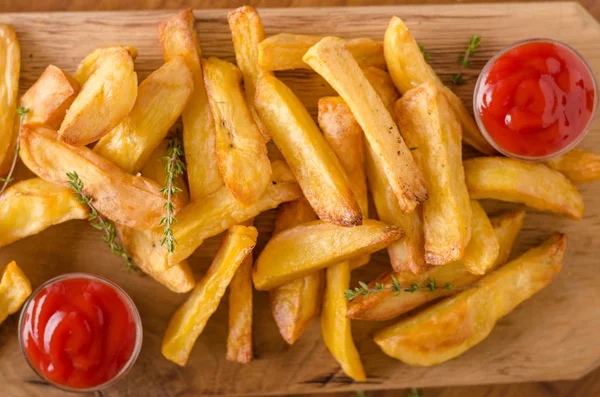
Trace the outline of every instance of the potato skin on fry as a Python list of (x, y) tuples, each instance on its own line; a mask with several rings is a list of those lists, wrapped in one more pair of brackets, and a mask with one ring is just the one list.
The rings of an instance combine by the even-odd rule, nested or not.
[(600, 154), (577, 149), (573, 149), (562, 155), (545, 162), (548, 166), (562, 173), (575, 184), (581, 184), (593, 182), (600, 179)]
[(563, 174), (539, 163), (531, 163), (503, 157), (487, 157), (483, 158), (475, 158), (464, 161), (465, 177), (470, 196), (474, 199), (493, 199), (524, 204), (532, 208), (542, 211), (549, 211), (565, 215), (572, 219), (578, 220), (583, 217), (584, 209), (583, 199), (577, 189)]
[(18, 128), (13, 128), (16, 123), (17, 119), (16, 111), (21, 59), (20, 50), (20, 46), (14, 29), (11, 25), (0, 24), (0, 78), (2, 82), (0, 85), (0, 176), (4, 176), (10, 169), (13, 157), (16, 138)]
[(0, 325), (9, 315), (17, 312), (32, 292), (31, 283), (14, 261), (12, 261), (1, 270), (0, 287)]

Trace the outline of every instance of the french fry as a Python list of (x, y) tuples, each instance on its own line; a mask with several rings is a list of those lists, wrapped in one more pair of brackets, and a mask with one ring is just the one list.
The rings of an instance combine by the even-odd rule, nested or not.
[(432, 265), (443, 265), (462, 258), (471, 236), (471, 208), (462, 165), (461, 127), (446, 100), (432, 83), (426, 83), (406, 92), (396, 104), (395, 108), (399, 126), (407, 145), (411, 147), (414, 158), (424, 176), (429, 199), (423, 203), (423, 210), (425, 245), (425, 261)]
[(284, 231), (272, 237), (256, 261), (253, 277), (255, 288), (259, 290), (269, 290), (306, 275), (321, 268), (356, 257), (372, 253), (386, 247), (402, 236), (402, 231), (394, 226), (389, 226), (381, 222), (373, 220), (365, 220), (362, 225), (353, 227), (344, 227), (321, 221), (309, 222)]
[(263, 123), (256, 111), (254, 103), (257, 83), (260, 74), (269, 72), (261, 72), (258, 65), (258, 50), (259, 44), (264, 38), (264, 29), (258, 12), (252, 7), (247, 5), (238, 8), (228, 13), (228, 21), (230, 29), (236, 57), (236, 62), (242, 73), (243, 77), (246, 100), (253, 118), (263, 136), (266, 141), (271, 140), (268, 128)]
[(364, 75), (381, 99), (385, 107), (392, 116), (393, 118), (395, 114), (394, 109), (394, 105), (399, 96), (399, 94), (389, 73), (377, 67), (368, 67), (362, 69)]
[(290, 166), (305, 196), (321, 220), (341, 225), (352, 226), (361, 224), (362, 218), (359, 206), (350, 188), (350, 184), (341, 164), (304, 106), (289, 88), (274, 76), (262, 75), (258, 81), (255, 105), (260, 116), (271, 133), (273, 140)]
[[(405, 313), (419, 306), (444, 296), (455, 294), (459, 288), (475, 284), (482, 276), (471, 274), (465, 267), (461, 260), (444, 266), (437, 266), (422, 274), (415, 274), (409, 271), (395, 272), (385, 272), (369, 284), (369, 288), (375, 288), (375, 283), (381, 283), (387, 288), (393, 287), (393, 275), (401, 286), (409, 286), (414, 283), (424, 285), (430, 280), (435, 280), (438, 286), (442, 287), (449, 283), (454, 289), (438, 289), (433, 293), (428, 290), (419, 290), (412, 293), (402, 293), (397, 295), (392, 291), (386, 290), (365, 297), (360, 296), (351, 301), (348, 308), (347, 316), (352, 319), (378, 321), (385, 321)], [(513, 245), (522, 227), (525, 215), (525, 211), (514, 211), (501, 214), (490, 219), (493, 226), (495, 235), (499, 244), (499, 253), (492, 269), (495, 269), (507, 262)], [(478, 243), (478, 239), (473, 239), (470, 244)]]
[(226, 359), (243, 364), (249, 363), (253, 359), (252, 328), (253, 300), (252, 285), (252, 256), (250, 253), (243, 261), (235, 273), (229, 286), (229, 329), (227, 341), (227, 348)]
[(392, 117), (385, 107), (384, 103), (365, 77), (360, 68), (344, 44), (342, 39), (331, 37), (326, 37), (308, 50), (302, 59), (325, 79), (340, 95), (349, 107), (366, 135), (367, 141), (375, 156), (375, 160), (384, 172), (387, 180), (398, 199), (400, 206), (404, 212), (412, 212), (418, 204), (428, 197), (422, 176)]
[[(291, 345), (300, 337), (311, 323), (318, 315), (321, 307), (322, 289), (324, 281), (324, 273), (321, 269), (307, 275), (280, 286), (269, 291), (270, 303), (270, 308), (282, 338)], [(308, 202), (303, 198), (298, 200), (280, 204), (275, 221), (274, 235), (292, 227), (318, 219)]]
[(392, 17), (384, 37), (384, 53), (389, 72), (401, 94), (426, 82), (433, 83), (445, 96), (463, 127), (462, 139), (468, 144), (483, 153), (491, 155), (497, 153), (481, 134), (474, 120), (460, 99), (447, 87), (443, 83), (424, 59), (419, 46), (403, 21), (397, 17)]
[(88, 215), (88, 207), (78, 202), (70, 189), (45, 181), (39, 178), (33, 178), (21, 181), (7, 188), (5, 192), (0, 196), (0, 247), (7, 245), (18, 240), (38, 233), (53, 225), (75, 219), (86, 219)]
[(474, 199), (493, 199), (524, 204), (532, 208), (542, 211), (549, 211), (565, 215), (576, 220), (583, 218), (584, 206), (582, 198), (576, 187), (560, 172), (553, 170), (542, 164), (525, 162), (519, 160), (501, 157), (490, 157), (488, 158), (475, 158), (464, 161), (465, 177), (470, 196)]
[(12, 261), (1, 271), (0, 286), (0, 324), (11, 314), (16, 313), (21, 307), (32, 291), (31, 285), (28, 279), (14, 261)]
[[(319, 42), (323, 38), (318, 36), (302, 35), (283, 33), (268, 37), (261, 41), (258, 47), (258, 66), (264, 71), (270, 71), (300, 69), (311, 69), (302, 59), (304, 55), (311, 47)], [(382, 43), (366, 38), (360, 38), (356, 39), (351, 39), (346, 41), (346, 46), (361, 67), (368, 67), (385, 68), (386, 66)]]
[(445, 300), (376, 333), (374, 340), (386, 354), (410, 365), (421, 366), (429, 366), (441, 363), (456, 357), (482, 341), (490, 334), (498, 319), (510, 313), (514, 308), (550, 283), (560, 271), (567, 240), (565, 235), (556, 233), (545, 242), (497, 270), (483, 277), (475, 287)]
[(497, 261), (499, 253), (499, 243), (491, 223), (487, 215), (481, 206), (477, 201), (471, 200), (472, 216), (472, 234), (471, 241), (466, 247), (462, 261), (466, 269), (473, 274), (482, 275), (487, 273), (494, 265)]
[(147, 161), (152, 152), (166, 136), (172, 126), (182, 113), (193, 90), (192, 74), (183, 57), (175, 57), (153, 72), (140, 84), (136, 101), (130, 113), (113, 129), (95, 145), (94, 151), (106, 159), (130, 173), (136, 174)]
[(137, 94), (137, 75), (134, 70), (133, 60), (128, 50), (122, 47), (113, 47), (112, 51), (97, 60), (98, 64), (93, 72), (81, 87), (81, 90), (69, 108), (58, 132), (60, 140), (72, 145), (81, 146), (94, 142), (108, 133), (124, 119), (134, 106)]
[(128, 46), (112, 46), (108, 47), (98, 48), (87, 55), (80, 63), (73, 77), (78, 81), (80, 86), (82, 86), (98, 68), (104, 61), (107, 56), (112, 56), (113, 52), (125, 49), (134, 61), (137, 57), (138, 53), (134, 47)]
[(600, 153), (589, 152), (578, 149), (573, 149), (558, 157), (545, 161), (546, 165), (562, 173), (575, 184), (580, 184), (589, 183), (600, 179)]
[(271, 182), (271, 165), (268, 157), (265, 141), (253, 119), (243, 93), (241, 83), (242, 75), (239, 69), (231, 63), (212, 57), (202, 63), (203, 72), (210, 105), (215, 124), (217, 161), (224, 182), (236, 199), (245, 205), (251, 205), (257, 201)]
[(210, 316), (215, 312), (220, 301), (232, 279), (237, 269), (243, 261), (251, 252), (255, 245), (258, 233), (255, 227), (237, 226), (231, 228), (225, 236), (217, 253), (205, 275), (185, 302), (175, 313), (171, 319), (163, 339), (161, 353), (168, 359), (181, 366), (185, 366), (194, 344), (204, 328)]
[[(64, 186), (69, 187), (67, 173), (77, 172), (84, 185), (84, 193), (91, 196), (95, 207), (110, 220), (133, 228), (144, 229), (156, 227), (164, 213), (163, 208), (164, 200), (160, 191), (161, 185), (149, 179), (128, 174), (110, 162), (104, 159), (86, 147), (80, 147), (70, 146), (58, 140), (54, 131), (39, 125), (26, 124), (21, 131), (20, 156), (25, 165), (44, 180)], [(176, 197), (174, 202), (177, 211), (180, 207), (181, 203)]]
[(19, 85), (19, 79), (21, 58), (20, 53), (20, 46), (14, 29), (11, 25), (0, 24), (0, 76), (2, 83), (0, 86), (0, 176), (4, 176), (10, 169), (14, 154), (14, 144), (16, 140), (17, 129), (14, 128), (16, 117), (17, 97)]
[(187, 171), (190, 193), (192, 201), (197, 201), (220, 189), (224, 184), (218, 167), (215, 146), (215, 135), (213, 118), (211, 114), (200, 61), (202, 55), (198, 36), (194, 26), (194, 17), (191, 9), (186, 9), (160, 22), (158, 28), (160, 42), (164, 59), (168, 61), (179, 56), (184, 57), (192, 73), (194, 85), (194, 90), (182, 114), (183, 134)]

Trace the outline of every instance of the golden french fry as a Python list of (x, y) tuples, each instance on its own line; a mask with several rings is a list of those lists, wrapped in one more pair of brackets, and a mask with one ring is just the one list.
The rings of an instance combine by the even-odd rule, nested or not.
[(424, 176), (429, 199), (423, 203), (423, 210), (425, 245), (425, 260), (430, 265), (443, 265), (462, 258), (471, 236), (471, 208), (462, 165), (461, 127), (446, 100), (431, 83), (426, 83), (406, 92), (395, 106), (398, 123), (403, 136), (411, 150), (416, 162)]
[(202, 332), (210, 316), (215, 312), (220, 301), (232, 279), (237, 269), (243, 261), (251, 252), (255, 245), (258, 233), (255, 227), (237, 226), (231, 228), (225, 236), (217, 253), (205, 275), (185, 302), (175, 313), (171, 319), (163, 339), (161, 351), (166, 358), (183, 367), (187, 362), (195, 341)]
[(546, 165), (562, 173), (575, 184), (580, 184), (592, 182), (600, 179), (600, 153), (589, 152), (578, 149), (573, 149), (558, 157), (545, 161)]
[(491, 223), (487, 215), (481, 206), (477, 201), (471, 200), (472, 216), (472, 234), (471, 241), (466, 247), (462, 261), (466, 269), (471, 273), (481, 275), (485, 274), (493, 267), (497, 260), (499, 253), (499, 243)]
[[(69, 188), (67, 173), (77, 172), (84, 185), (83, 193), (92, 197), (95, 208), (109, 219), (117, 223), (140, 229), (148, 229), (157, 226), (164, 213), (163, 206), (164, 200), (160, 191), (161, 185), (146, 178), (130, 175), (84, 146), (77, 147), (68, 145), (57, 139), (56, 132), (39, 125), (26, 124), (21, 131), (20, 156), (25, 165), (43, 179)], [(177, 211), (181, 205), (180, 199), (173, 199)]]
[(175, 57), (153, 72), (140, 84), (136, 101), (130, 113), (113, 129), (95, 145), (94, 151), (106, 159), (130, 173), (137, 173), (147, 161), (152, 152), (166, 136), (172, 126), (182, 113), (193, 90), (193, 82), (191, 73), (183, 57)]
[(250, 253), (238, 268), (231, 281), (229, 288), (229, 329), (227, 341), (227, 348), (226, 359), (244, 364), (248, 363), (253, 359), (252, 328), (253, 299), (252, 286), (252, 256)]
[(20, 46), (14, 29), (11, 25), (0, 24), (0, 78), (2, 82), (0, 85), (0, 177), (10, 170), (14, 154), (17, 130), (14, 126), (16, 118), (17, 97), (19, 85), (20, 64), (21, 59), (20, 54)]
[(136, 100), (138, 88), (137, 83), (137, 75), (134, 70), (133, 60), (128, 50), (122, 47), (113, 47), (112, 51), (97, 60), (98, 65), (86, 81), (82, 85), (81, 90), (69, 108), (58, 132), (59, 139), (71, 145), (81, 146), (94, 142), (108, 133), (122, 121), (132, 109)]
[(11, 261), (0, 273), (0, 325), (9, 315), (17, 312), (32, 292), (30, 281), (28, 279), (14, 261)]
[(447, 87), (442, 82), (433, 70), (424, 59), (419, 46), (403, 21), (397, 17), (392, 17), (384, 37), (384, 54), (389, 71), (401, 95), (423, 83), (428, 82), (435, 84), (439, 91), (443, 93), (462, 125), (463, 129), (462, 139), (468, 144), (483, 153), (492, 155), (497, 153), (481, 134), (474, 120), (460, 99)]
[(191, 199), (196, 202), (223, 187), (223, 181), (218, 167), (215, 146), (215, 139), (214, 122), (210, 110), (200, 62), (201, 54), (199, 39), (194, 26), (194, 17), (191, 9), (186, 9), (160, 22), (158, 28), (162, 51), (164, 59), (168, 61), (178, 56), (184, 57), (193, 75), (194, 89), (186, 107), (182, 113), (183, 135), (183, 140), (185, 151), (187, 172)]
[(344, 227), (321, 221), (309, 222), (284, 231), (272, 237), (256, 261), (253, 277), (255, 288), (259, 290), (269, 290), (303, 276), (321, 268), (356, 257), (372, 253), (386, 247), (394, 241), (398, 240), (402, 235), (402, 231), (394, 226), (389, 226), (381, 222), (373, 220), (365, 220), (362, 225), (353, 227)]
[(366, 78), (372, 86), (381, 99), (389, 113), (394, 117), (394, 105), (399, 96), (399, 94), (389, 73), (377, 67), (369, 67), (367, 68), (363, 68), (362, 70)]
[(247, 5), (238, 8), (228, 13), (228, 21), (231, 32), (236, 58), (236, 62), (242, 73), (243, 77), (246, 100), (253, 118), (263, 136), (266, 141), (270, 140), (270, 134), (268, 129), (263, 123), (256, 111), (254, 103), (257, 83), (260, 74), (269, 72), (261, 72), (258, 65), (258, 50), (259, 44), (264, 38), (264, 29), (258, 12), (252, 7)]
[(240, 70), (232, 64), (212, 57), (202, 63), (204, 77), (210, 105), (215, 124), (217, 161), (224, 182), (236, 199), (245, 205), (251, 205), (257, 201), (271, 182), (271, 166), (268, 156), (265, 142), (251, 114), (243, 93), (241, 85), (242, 76)]
[(138, 53), (136, 49), (130, 46), (113, 46), (111, 47), (105, 47), (96, 49), (87, 55), (80, 63), (75, 73), (74, 77), (79, 83), (81, 87), (99, 67), (104, 61), (106, 56), (112, 56), (113, 51), (119, 51), (124, 48), (129, 54), (134, 61), (137, 57)]
[[(438, 289), (433, 293), (428, 290), (420, 290), (410, 293), (401, 293), (397, 295), (392, 291), (386, 290), (365, 297), (360, 296), (351, 301), (348, 308), (347, 316), (353, 319), (364, 320), (385, 321), (405, 313), (419, 306), (444, 296), (455, 294), (459, 288), (475, 284), (482, 276), (471, 274), (465, 267), (461, 260), (444, 266), (437, 266), (422, 274), (415, 274), (409, 271), (384, 273), (370, 283), (368, 288), (375, 288), (376, 283), (382, 283), (386, 289), (392, 287), (394, 283), (393, 276), (397, 279), (399, 284), (405, 288), (412, 284), (425, 285), (431, 280), (435, 280)], [(499, 244), (499, 254), (494, 265), (494, 269), (502, 265), (507, 261), (516, 238), (522, 227), (525, 211), (513, 211), (490, 218)], [(478, 243), (477, 239), (473, 239), (470, 244)], [(453, 286), (449, 289), (442, 288), (447, 285)]]
[(462, 292), (396, 324), (379, 331), (375, 334), (374, 340), (386, 354), (410, 365), (429, 366), (441, 363), (456, 357), (482, 341), (490, 334), (498, 319), (510, 313), (514, 308), (550, 283), (561, 270), (563, 257), (567, 241), (566, 235), (556, 233), (540, 246), (532, 249), (494, 272), (483, 277), (474, 288)]
[(421, 173), (417, 166), (396, 125), (380, 97), (370, 84), (346, 47), (342, 39), (331, 37), (326, 37), (308, 50), (302, 59), (325, 79), (340, 95), (349, 107), (366, 135), (367, 141), (375, 156), (374, 158), (386, 175), (387, 180), (398, 199), (400, 206), (404, 212), (412, 212), (418, 204), (427, 198), (427, 193)]
[[(268, 38), (261, 41), (258, 47), (258, 64), (260, 68), (265, 71), (287, 70), (298, 69), (311, 69), (302, 59), (305, 53), (323, 38), (319, 36), (302, 35), (283, 33), (268, 37)], [(386, 67), (382, 43), (366, 38), (346, 40), (346, 45), (354, 58), (361, 67), (369, 67), (384, 68)]]
[(562, 174), (539, 163), (533, 163), (502, 157), (487, 157), (485, 158), (475, 158), (464, 161), (465, 177), (470, 196), (474, 199), (493, 199), (511, 202), (522, 203), (532, 208), (542, 211), (549, 211), (565, 215), (576, 220), (583, 218), (584, 208), (583, 199), (575, 186)]
[(320, 219), (340, 225), (352, 226), (361, 224), (362, 218), (359, 206), (350, 188), (350, 184), (341, 164), (304, 106), (289, 88), (274, 76), (262, 75), (258, 81), (255, 105), (260, 116), (271, 133), (275, 143), (282, 153), (297, 179), (303, 192)]

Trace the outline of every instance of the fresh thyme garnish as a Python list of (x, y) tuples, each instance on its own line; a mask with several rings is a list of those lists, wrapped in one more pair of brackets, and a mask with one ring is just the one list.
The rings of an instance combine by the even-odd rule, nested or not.
[(4, 182), (0, 190), (0, 194), (2, 194), (9, 184), (14, 180), (13, 176), (16, 166), (17, 160), (19, 156), (20, 146), (20, 134), (25, 118), (29, 111), (30, 110), (21, 106), (16, 109), (16, 111), (20, 118), (19, 123), (19, 128), (17, 134), (14, 156), (11, 165), (11, 167), (6, 177), (0, 178), (0, 182)]
[(164, 206), (167, 215), (161, 219), (159, 226), (163, 226), (164, 237), (161, 241), (161, 246), (166, 244), (169, 253), (174, 253), (177, 242), (171, 228), (172, 224), (177, 221), (175, 214), (175, 207), (171, 199), (183, 190), (176, 186), (176, 178), (183, 174), (185, 170), (185, 164), (182, 160), (184, 153), (183, 145), (181, 139), (177, 135), (169, 138), (168, 155), (160, 159), (166, 163), (165, 168), (167, 174), (165, 180), (165, 187), (160, 190), (166, 200)]
[(407, 396), (408, 397), (423, 397), (424, 395), (423, 390), (421, 389), (416, 388), (412, 388), (408, 391)]
[(430, 58), (430, 54), (425, 48), (422, 44), (418, 44), (419, 49), (423, 55), (425, 62), (428, 62)]
[(90, 214), (88, 218), (92, 227), (93, 227), (104, 232), (103, 240), (109, 247), (112, 253), (122, 257), (126, 263), (128, 272), (137, 268), (136, 267), (132, 259), (122, 246), (115, 241), (116, 237), (116, 231), (113, 224), (109, 221), (104, 219), (93, 205), (91, 196), (87, 195), (83, 192), (84, 186), (76, 171), (71, 172), (73, 173), (67, 173), (68, 182), (75, 194), (79, 196), (76, 200), (87, 205), (90, 209)]
[(452, 76), (452, 82), (456, 85), (463, 85), (466, 81), (463, 76), (463, 68), (471, 66), (471, 62), (470, 57), (474, 55), (478, 52), (480, 45), (480, 41), (481, 39), (479, 35), (476, 34), (470, 37), (467, 48), (464, 54), (459, 56), (458, 59), (459, 68), (458, 72)]

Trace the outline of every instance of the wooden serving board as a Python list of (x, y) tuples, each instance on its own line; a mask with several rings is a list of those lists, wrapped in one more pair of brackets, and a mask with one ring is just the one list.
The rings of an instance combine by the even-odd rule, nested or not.
[[(600, 247), (595, 238), (600, 230), (600, 183), (580, 187), (586, 203), (586, 217), (578, 223), (559, 216), (529, 211), (515, 254), (537, 244), (556, 229), (570, 236), (564, 270), (554, 283), (501, 320), (488, 339), (459, 358), (432, 368), (409, 367), (384, 355), (372, 341), (371, 334), (385, 323), (353, 322), (353, 331), (369, 380), (366, 384), (352, 384), (322, 344), (318, 320), (294, 346), (288, 346), (280, 337), (269, 310), (267, 293), (255, 293), (254, 336), (256, 359), (246, 366), (225, 361), (225, 351), (228, 320), (226, 298), (197, 342), (187, 367), (181, 368), (161, 357), (160, 344), (170, 316), (186, 297), (172, 293), (149, 278), (127, 273), (120, 262), (101, 242), (101, 236), (84, 221), (69, 222), (1, 249), (0, 266), (15, 258), (35, 286), (52, 277), (68, 272), (85, 271), (108, 277), (124, 287), (138, 305), (144, 324), (144, 346), (135, 367), (123, 381), (101, 393), (105, 396), (141, 395), (146, 396), (270, 395), (296, 393), (570, 379), (578, 378), (600, 365)], [(391, 15), (400, 15), (431, 55), (430, 63), (446, 82), (457, 69), (456, 61), (471, 34), (478, 33), (482, 38), (481, 51), (474, 57), (473, 69), (467, 70), (468, 84), (457, 89), (466, 104), (470, 104), (476, 76), (483, 65), (497, 50), (519, 39), (545, 37), (562, 40), (580, 50), (598, 74), (600, 70), (600, 25), (579, 5), (575, 3), (542, 3), (444, 6), (413, 6), (346, 8), (261, 9), (267, 35), (283, 32), (381, 39)], [(120, 44), (132, 45), (140, 51), (135, 65), (141, 79), (163, 63), (156, 34), (156, 23), (172, 13), (168, 11), (149, 12), (0, 14), (0, 22), (15, 25), (22, 47), (22, 89), (28, 88), (49, 63), (73, 71), (81, 58), (96, 47)], [(28, 368), (17, 343), (17, 314), (0, 326), (0, 396), (55, 396), (64, 394), (44, 383)], [(227, 10), (196, 11), (198, 30), (205, 55), (234, 59), (226, 17)], [(280, 74), (314, 113), (317, 98), (334, 92), (312, 72), (297, 71)], [(208, 266), (220, 238), (212, 238), (199, 248), (190, 261), (199, 277)], [(371, 264), (353, 273), (353, 286), (357, 280), (370, 280), (390, 265), (384, 252), (375, 256)], [(258, 217), (259, 251), (271, 234), (274, 210)], [(600, 125), (598, 120), (582, 147), (600, 151)], [(491, 212), (516, 206), (490, 202), (485, 207)], [(22, 177), (28, 176), (26, 170), (19, 170)]]

